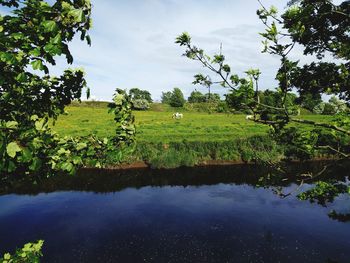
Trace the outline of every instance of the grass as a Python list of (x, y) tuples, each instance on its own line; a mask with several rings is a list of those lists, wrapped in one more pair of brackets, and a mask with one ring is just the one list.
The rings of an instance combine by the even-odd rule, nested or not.
[[(180, 120), (172, 120), (172, 112), (148, 111), (135, 111), (137, 130), (137, 138), (139, 141), (162, 142), (181, 141), (185, 139), (191, 141), (220, 141), (248, 137), (252, 135), (264, 134), (268, 128), (263, 125), (256, 124), (245, 119), (245, 115), (219, 114), (198, 113), (190, 112), (184, 113), (184, 118)], [(91, 107), (83, 107), (69, 106), (66, 110), (68, 114), (60, 116), (53, 129), (61, 135), (86, 135), (94, 133), (102, 137), (114, 136), (114, 127), (113, 116), (107, 113), (107, 108)]]
[[(236, 139), (250, 137), (256, 135), (264, 135), (268, 130), (267, 125), (257, 124), (245, 119), (246, 115), (222, 114), (215, 113), (211, 114), (196, 112), (184, 112), (184, 118), (180, 120), (176, 120), (172, 119), (172, 114), (177, 111), (184, 111), (170, 108), (155, 104), (149, 111), (135, 111), (137, 130), (137, 140), (144, 142), (160, 142), (164, 143), (177, 142), (185, 140), (190, 141), (209, 141), (207, 142), (230, 141)], [(67, 135), (78, 136), (94, 133), (102, 137), (109, 137), (114, 135), (114, 128), (113, 115), (108, 113), (107, 107), (106, 103), (85, 104), (79, 105), (75, 104), (66, 108), (67, 114), (60, 116), (53, 128), (57, 132), (62, 135)], [(332, 116), (314, 115), (306, 115), (302, 118), (319, 121), (328, 121)]]
[[(173, 168), (181, 166), (192, 166), (209, 160), (222, 161), (245, 161), (264, 160), (270, 162), (279, 161), (283, 156), (284, 149), (267, 136), (268, 126), (247, 120), (245, 115), (193, 112), (182, 109), (174, 109), (168, 106), (154, 103), (149, 111), (135, 111), (137, 131), (137, 148), (132, 156), (127, 156), (125, 162), (143, 161), (156, 168)], [(53, 128), (59, 135), (81, 136), (93, 133), (101, 137), (114, 137), (115, 130), (113, 115), (108, 113), (107, 103), (84, 103), (80, 104), (75, 103), (66, 108), (67, 114), (60, 116)], [(322, 122), (330, 121), (333, 116), (315, 115), (301, 115), (300, 118)], [(184, 113), (184, 118), (180, 120), (172, 120), (172, 114), (178, 111)]]

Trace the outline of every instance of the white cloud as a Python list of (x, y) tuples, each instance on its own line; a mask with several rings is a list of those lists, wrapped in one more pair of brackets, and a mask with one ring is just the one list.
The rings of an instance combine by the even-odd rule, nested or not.
[[(260, 4), (255, 0), (122, 0), (92, 0), (93, 6), (93, 29), (91, 30), (92, 46), (90, 47), (78, 40), (74, 41), (70, 47), (75, 60), (73, 66), (84, 67), (87, 74), (87, 79), (93, 96), (101, 100), (110, 100), (116, 86), (124, 89), (136, 87), (149, 90), (155, 99), (159, 99), (162, 91), (169, 90), (176, 86), (181, 87), (186, 95), (196, 88), (201, 89), (191, 84), (194, 74), (203, 71), (202, 66), (181, 56), (184, 50), (174, 43), (175, 37), (184, 31), (188, 31), (193, 37), (193, 42), (206, 50), (211, 54), (217, 52), (221, 42), (228, 61), (234, 71), (240, 73), (252, 67), (260, 68), (262, 72), (261, 86), (265, 88), (273, 88), (276, 84), (274, 76), (279, 64), (279, 60), (266, 54), (261, 54), (261, 39), (258, 34), (264, 29), (256, 14)], [(265, 0), (266, 5), (274, 5), (281, 9), (286, 5), (287, 1)], [(53, 71), (57, 73), (66, 66), (61, 58), (57, 68)], [(215, 92), (224, 93), (225, 89), (214, 89)]]

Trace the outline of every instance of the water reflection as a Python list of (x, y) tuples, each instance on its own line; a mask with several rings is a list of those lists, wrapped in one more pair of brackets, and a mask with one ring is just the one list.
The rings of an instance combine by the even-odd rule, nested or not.
[[(260, 177), (270, 172), (259, 167), (234, 166), (232, 167), (214, 167), (159, 171), (140, 170), (119, 172), (107, 171), (83, 171), (78, 177), (48, 179), (30, 187), (19, 184), (12, 192), (3, 188), (4, 195), (0, 197), (0, 236), (5, 242), (0, 242), (0, 253), (10, 250), (28, 241), (45, 239), (44, 262), (348, 262), (350, 255), (350, 224), (332, 220), (327, 215), (330, 210), (343, 211), (350, 210), (348, 196), (341, 195), (325, 207), (307, 202), (301, 202), (296, 198), (297, 192), (286, 198), (281, 198), (272, 192), (270, 187), (282, 187), (285, 192), (292, 191), (300, 185), (291, 178), (287, 180), (271, 182), (272, 186), (256, 187), (261, 181)], [(348, 169), (339, 167), (325, 175), (345, 180)], [(318, 168), (293, 166), (292, 171)], [(300, 191), (312, 186), (309, 182)]]
[[(205, 167), (181, 168), (170, 170), (137, 169), (120, 171), (114, 170), (85, 169), (79, 172), (77, 176), (57, 176), (47, 179), (37, 178), (34, 184), (32, 182), (33, 179), (1, 182), (0, 187), (0, 195), (15, 193), (16, 194), (28, 194), (32, 195), (45, 192), (66, 191), (90, 191), (98, 193), (103, 192), (116, 192), (130, 187), (135, 188), (139, 188), (145, 186), (190, 186), (213, 185), (220, 183), (231, 184), (245, 184), (260, 187), (280, 187), (284, 188), (293, 183), (298, 183), (296, 175), (303, 174), (305, 171), (318, 173), (327, 163), (323, 162), (311, 162), (302, 164), (298, 163), (288, 164), (285, 168), (285, 173), (280, 173), (271, 168), (254, 165), (210, 166)], [(332, 178), (338, 181), (345, 181), (350, 172), (350, 163), (343, 163), (336, 166), (332, 166), (323, 174), (323, 178)], [(311, 179), (306, 182), (313, 184), (314, 180)]]

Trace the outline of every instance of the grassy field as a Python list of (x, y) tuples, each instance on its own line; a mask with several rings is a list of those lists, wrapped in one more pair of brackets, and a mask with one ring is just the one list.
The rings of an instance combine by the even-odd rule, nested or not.
[[(265, 134), (268, 129), (267, 125), (262, 125), (246, 120), (244, 115), (222, 114), (213, 113), (213, 114), (194, 112), (184, 112), (184, 118), (180, 120), (176, 120), (172, 119), (172, 115), (175, 111), (172, 109), (156, 105), (150, 111), (135, 111), (137, 130), (137, 137), (138, 141), (158, 142), (174, 142), (186, 140), (191, 141), (226, 141), (234, 139), (249, 137), (253, 135), (260, 135)], [(114, 128), (113, 115), (108, 113), (107, 104), (86, 105), (78, 105), (66, 107), (67, 115), (60, 116), (53, 129), (62, 135), (86, 135), (94, 133), (102, 137), (109, 137), (114, 135)], [(302, 116), (302, 118), (323, 121), (329, 120), (331, 116), (313, 115)]]

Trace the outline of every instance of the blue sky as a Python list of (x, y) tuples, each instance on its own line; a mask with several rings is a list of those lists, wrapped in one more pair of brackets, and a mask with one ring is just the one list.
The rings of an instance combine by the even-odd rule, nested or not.
[[(203, 48), (210, 54), (217, 52), (222, 42), (223, 50), (233, 71), (240, 74), (250, 68), (258, 68), (262, 71), (261, 85), (263, 89), (276, 87), (274, 76), (279, 64), (278, 58), (261, 53), (262, 45), (258, 33), (265, 29), (255, 14), (259, 6), (257, 0), (92, 0), (93, 8), (93, 29), (91, 30), (92, 46), (90, 47), (78, 40), (71, 42), (71, 50), (75, 59), (72, 67), (84, 67), (88, 84), (91, 89), (92, 98), (100, 100), (110, 100), (116, 87), (128, 89), (136, 87), (150, 91), (155, 100), (159, 100), (162, 92), (178, 87), (182, 89), (186, 97), (195, 89), (205, 92), (204, 88), (192, 85), (193, 75), (200, 72), (207, 73), (198, 63), (181, 56), (184, 49), (173, 43), (176, 37), (184, 31), (190, 32), (195, 44)], [(287, 0), (263, 0), (264, 4), (277, 6), (280, 10), (286, 6)], [(57, 74), (67, 66), (61, 61), (53, 72)], [(212, 91), (222, 94), (228, 92), (224, 88), (216, 87)]]

